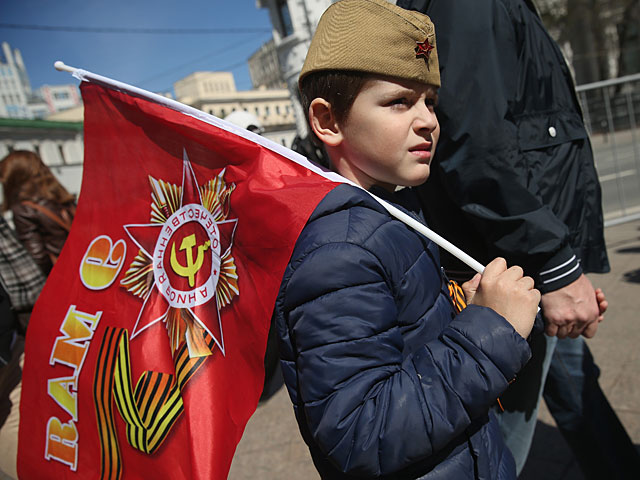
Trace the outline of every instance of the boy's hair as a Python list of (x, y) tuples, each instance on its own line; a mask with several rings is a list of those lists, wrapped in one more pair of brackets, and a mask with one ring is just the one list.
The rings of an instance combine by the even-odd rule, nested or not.
[(321, 98), (327, 101), (331, 106), (332, 112), (338, 124), (342, 124), (346, 119), (356, 97), (371, 74), (355, 71), (317, 71), (306, 76), (299, 84), (301, 102), (309, 130), (311, 140), (318, 146), (323, 145), (313, 131), (309, 122), (309, 108), (312, 101), (317, 98)]

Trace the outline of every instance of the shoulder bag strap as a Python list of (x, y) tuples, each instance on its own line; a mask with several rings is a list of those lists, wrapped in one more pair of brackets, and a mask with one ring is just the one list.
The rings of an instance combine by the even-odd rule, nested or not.
[(40, 212), (45, 215), (53, 221), (55, 222), (63, 228), (68, 232), (70, 231), (70, 222), (66, 222), (52, 211), (48, 208), (44, 206), (28, 200), (26, 200), (21, 203), (30, 207)]

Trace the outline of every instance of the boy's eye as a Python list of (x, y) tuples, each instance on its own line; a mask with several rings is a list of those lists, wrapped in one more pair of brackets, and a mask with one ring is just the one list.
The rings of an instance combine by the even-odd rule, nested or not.
[(429, 97), (425, 99), (425, 104), (429, 107), (436, 107), (438, 103), (438, 99), (437, 96), (435, 97)]
[(407, 98), (403, 97), (402, 98), (398, 98), (393, 100), (390, 102), (389, 101), (389, 105), (407, 105), (409, 104), (409, 100)]

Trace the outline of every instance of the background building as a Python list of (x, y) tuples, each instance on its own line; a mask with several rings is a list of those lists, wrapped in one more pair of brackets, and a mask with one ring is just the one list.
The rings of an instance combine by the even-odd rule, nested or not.
[(195, 72), (180, 80), (173, 84), (176, 97), (180, 102), (191, 105), (195, 100), (237, 92), (232, 72)]
[(255, 90), (237, 91), (233, 77), (230, 72), (195, 72), (174, 84), (174, 90), (178, 101), (223, 119), (234, 111), (244, 111), (252, 114), (258, 119), (262, 127), (264, 136), (283, 145), (290, 147), (296, 134), (294, 113), (289, 91), (285, 88), (275, 89), (262, 88)]
[(68, 122), (37, 120), (5, 118), (0, 118), (0, 159), (15, 150), (28, 150), (37, 153), (69, 191), (74, 194), (79, 193), (81, 181), (83, 161), (83, 122)]
[(290, 92), (295, 113), (297, 130), (302, 138), (307, 136), (306, 116), (302, 111), (298, 94), (297, 81), (309, 47), (311, 39), (321, 15), (332, 2), (331, 0), (257, 0), (257, 8), (268, 8), (273, 30), (273, 38), (278, 57), (282, 75)]
[(76, 107), (81, 104), (81, 97), (77, 86), (73, 84), (68, 84), (64, 85), (54, 85), (56, 86), (44, 85), (36, 91), (36, 96), (41, 99), (47, 106), (48, 110), (46, 115), (49, 115)]
[(0, 117), (21, 118), (31, 118), (32, 114), (27, 107), (28, 100), (31, 96), (31, 88), (25, 66), (19, 49), (12, 50), (7, 42), (3, 42), (0, 60)]
[(17, 48), (12, 51), (7, 42), (2, 42), (2, 53), (0, 57), (0, 117), (33, 119), (34, 118), (43, 118), (51, 114), (79, 105), (81, 101), (77, 86), (72, 84), (53, 86), (44, 86), (34, 91), (31, 88), (27, 71), (20, 52)]
[(286, 88), (286, 83), (282, 75), (279, 61), (275, 44), (273, 38), (270, 41), (264, 44), (249, 58), (248, 63), (251, 80), (254, 89), (265, 87), (271, 89), (277, 89)]

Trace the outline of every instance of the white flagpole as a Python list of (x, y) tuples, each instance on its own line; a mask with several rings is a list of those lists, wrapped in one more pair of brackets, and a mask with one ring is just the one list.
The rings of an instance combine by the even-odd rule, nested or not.
[(478, 273), (483, 273), (485, 267), (479, 262), (453, 244), (412, 217), (391, 204), (370, 193), (370, 195), (378, 202), (394, 217), (412, 228), (423, 235), (454, 256)]
[[(334, 172), (323, 169), (313, 164), (305, 157), (283, 146), (264, 137), (239, 127), (202, 111), (163, 96), (99, 75), (80, 69), (68, 66), (61, 61), (55, 61), (54, 66), (57, 70), (68, 72), (81, 81), (92, 82), (144, 98), (163, 105), (238, 135), (273, 151), (334, 182), (345, 183), (362, 188), (351, 181)], [(429, 239), (477, 272), (481, 273), (485, 270), (482, 264), (414, 218), (387, 202), (372, 194), (367, 192), (394, 217), (412, 228)]]

